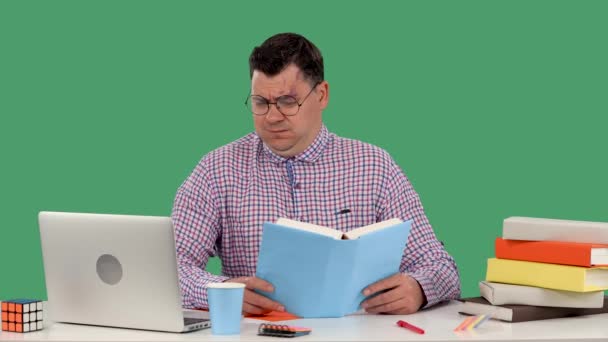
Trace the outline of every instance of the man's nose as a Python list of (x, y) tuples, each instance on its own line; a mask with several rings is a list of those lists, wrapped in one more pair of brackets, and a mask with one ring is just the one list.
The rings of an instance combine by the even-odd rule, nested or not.
[(266, 115), (266, 120), (273, 122), (281, 121), (284, 119), (284, 115), (279, 111), (277, 105), (275, 104), (270, 104), (268, 113)]

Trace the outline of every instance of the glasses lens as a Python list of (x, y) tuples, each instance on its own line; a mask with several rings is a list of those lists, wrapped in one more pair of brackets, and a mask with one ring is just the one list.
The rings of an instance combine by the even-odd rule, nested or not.
[(295, 97), (289, 96), (282, 96), (277, 99), (277, 105), (280, 111), (285, 115), (294, 115), (298, 112), (299, 108), (299, 105)]
[(258, 96), (255, 95), (250, 97), (250, 99), (247, 103), (247, 105), (250, 111), (254, 114), (259, 115), (263, 115), (267, 113), (269, 107), (268, 103), (264, 97)]

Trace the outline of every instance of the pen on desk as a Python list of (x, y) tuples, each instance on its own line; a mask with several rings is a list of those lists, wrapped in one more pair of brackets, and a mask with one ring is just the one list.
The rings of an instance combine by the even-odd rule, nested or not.
[(401, 327), (405, 328), (411, 331), (415, 332), (419, 334), (424, 334), (425, 332), (424, 330), (418, 327), (401, 320), (400, 319), (397, 323), (398, 326)]

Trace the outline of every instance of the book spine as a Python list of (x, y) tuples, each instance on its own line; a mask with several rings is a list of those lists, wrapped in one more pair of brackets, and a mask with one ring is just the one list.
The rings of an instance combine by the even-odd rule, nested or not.
[(353, 270), (355, 270), (355, 265), (356, 247), (359, 240), (338, 240), (328, 256), (328, 260), (325, 271), (325, 281), (322, 288), (323, 289), (319, 296), (324, 299), (322, 301), (323, 311), (323, 317), (341, 317), (349, 313), (348, 306), (353, 299), (347, 296), (352, 292), (349, 290), (352, 285)]
[(522, 305), (529, 305), (549, 307), (593, 308), (599, 308), (603, 306), (604, 295), (602, 291), (581, 293), (548, 289), (537, 287), (518, 285), (487, 283), (480, 284), (480, 291), (483, 297), (493, 305), (517, 304)]
[(548, 241), (558, 241), (588, 243), (603, 244), (608, 244), (608, 223), (591, 222), (560, 220), (545, 219), (518, 217), (511, 217), (504, 220), (503, 225), (503, 238), (513, 240)]
[(591, 286), (585, 284), (586, 272), (587, 268), (571, 266), (549, 264), (524, 261), (491, 258), (488, 261), (486, 280), (490, 282), (495, 282), (511, 284), (533, 286), (545, 288), (578, 292), (590, 292), (608, 289), (608, 287)]
[(587, 267), (591, 267), (591, 245), (548, 241), (532, 241), (510, 240), (497, 238), (495, 242), (495, 249), (496, 257), (500, 259), (509, 259), (535, 262), (568, 265)]

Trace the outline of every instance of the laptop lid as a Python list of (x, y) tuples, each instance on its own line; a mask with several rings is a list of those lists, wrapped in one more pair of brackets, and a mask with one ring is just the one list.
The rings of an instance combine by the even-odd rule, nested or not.
[(50, 317), (53, 321), (152, 330), (180, 332), (184, 330), (184, 320), (178, 278), (172, 220), (167, 217), (48, 212), (39, 212), (39, 222)]

